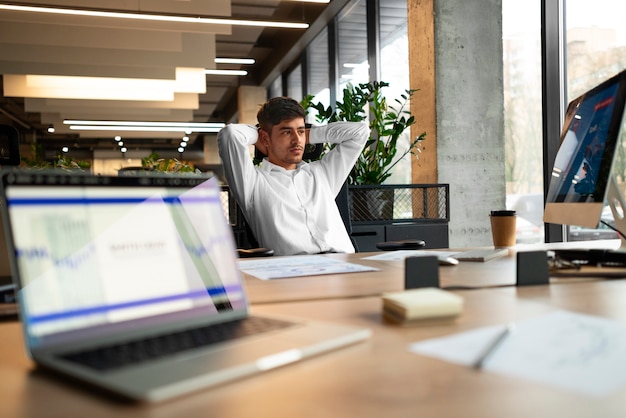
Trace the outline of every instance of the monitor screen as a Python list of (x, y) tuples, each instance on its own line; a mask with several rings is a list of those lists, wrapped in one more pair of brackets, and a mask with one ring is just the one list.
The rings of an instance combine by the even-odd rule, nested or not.
[(616, 149), (619, 140), (626, 97), (626, 70), (598, 85), (570, 102), (565, 116), (560, 145), (553, 167), (543, 220), (548, 223), (575, 225), (592, 228), (597, 227), (602, 213)]

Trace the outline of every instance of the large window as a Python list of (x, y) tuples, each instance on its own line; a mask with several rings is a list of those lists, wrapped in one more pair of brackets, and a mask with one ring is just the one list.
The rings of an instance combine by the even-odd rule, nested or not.
[(541, 0), (526, 1), (512, 0), (503, 0), (503, 63), (505, 143), (505, 162), (507, 201), (507, 208), (518, 211), (518, 220), (517, 243), (537, 243), (543, 241), (543, 181), (541, 85)]
[[(518, 242), (538, 242), (543, 232), (543, 198), (542, 175), (552, 167), (542, 167), (542, 134), (541, 95), (541, 1), (503, 0), (503, 26), (506, 174), (507, 178), (507, 206), (518, 211), (520, 223), (518, 227)], [(626, 68), (626, 30), (621, 22), (626, 6), (621, 0), (600, 0), (593, 2), (582, 0), (564, 0), (565, 57), (565, 73), (566, 97), (563, 105), (595, 85)], [(616, 233), (606, 228), (589, 229), (572, 226), (566, 230), (567, 240), (579, 240), (617, 238)], [(610, 211), (606, 210), (606, 217), (611, 218)]]
[[(326, 107), (330, 106), (330, 77), (328, 38), (328, 31), (325, 27), (308, 46), (306, 50), (308, 67), (308, 86), (307, 90), (309, 94), (315, 97), (315, 102), (322, 102)], [(308, 115), (308, 122), (315, 123), (315, 114), (312, 113)]]
[[(407, 0), (388, 0), (380, 3), (380, 43), (381, 47), (380, 58), (381, 80), (390, 83), (384, 92), (389, 104), (395, 103), (395, 99), (401, 99), (401, 96), (410, 85), (409, 74), (409, 65), (407, 5)], [(384, 183), (393, 184), (408, 184), (412, 183), (411, 174), (411, 160), (407, 155), (403, 160), (399, 161), (393, 170), (392, 176), (387, 179)], [(408, 147), (410, 139), (410, 130), (406, 130), (398, 142), (398, 155), (402, 155)], [(410, 109), (410, 103), (407, 103), (407, 110)]]
[[(327, 28), (320, 32), (307, 47), (307, 88), (305, 93), (315, 96), (314, 102), (321, 102), (326, 106), (334, 105), (331, 101), (334, 92), (339, 101), (343, 101), (343, 90), (349, 82), (353, 85), (369, 82), (372, 75), (368, 58), (368, 29), (377, 34), (380, 48), (376, 56), (379, 62), (380, 74), (377, 81), (384, 81), (390, 84), (382, 91), (390, 104), (394, 105), (410, 86), (409, 75), (409, 59), (407, 25), (407, 0), (388, 0), (379, 3), (379, 28), (367, 27), (375, 20), (367, 18), (367, 0), (353, 0), (337, 15), (335, 30), (331, 36)], [(411, 166), (410, 155), (408, 155), (394, 166), (393, 174), (385, 183), (411, 183)], [(398, 141), (398, 155), (402, 155), (408, 146), (411, 132), (407, 131)], [(329, 56), (333, 52), (328, 44), (337, 45), (336, 60)], [(330, 79), (334, 73), (329, 66), (337, 61), (336, 79)], [(315, 114), (308, 114), (309, 122), (315, 122)], [(406, 110), (410, 109), (410, 103), (406, 103)], [(329, 39), (333, 34), (337, 38)], [(333, 91), (336, 85), (337, 91)]]
[[(365, 0), (358, 0), (351, 3), (341, 11), (338, 17), (338, 56), (339, 78), (338, 83), (340, 92), (342, 91), (346, 84), (351, 83), (355, 85), (359, 83), (365, 83), (369, 81), (369, 63), (368, 65), (366, 2)], [(339, 92), (338, 96), (342, 96)]]
[[(567, 101), (574, 99), (589, 89), (626, 68), (626, 28), (623, 21), (626, 10), (626, 4), (621, 0), (596, 0), (592, 2), (581, 0), (565, 0), (566, 53), (566, 87)], [(617, 233), (605, 227), (594, 230), (572, 226), (569, 230), (569, 240), (578, 240), (618, 238)], [(626, 169), (622, 163), (614, 165), (614, 171), (623, 182)], [(603, 213), (603, 220), (610, 223), (612, 219), (612, 215), (608, 206)]]
[(302, 65), (298, 65), (288, 74), (287, 81), (287, 96), (291, 97), (297, 101), (301, 101), (303, 97), (303, 90), (302, 69)]
[(268, 96), (269, 98), (281, 96), (283, 95), (283, 89), (282, 78), (283, 77), (279, 76), (272, 82), (268, 90)]
[(626, 4), (621, 0), (597, 0), (593, 2), (589, 2), (582, 0), (567, 0), (565, 9), (566, 33), (567, 47), (566, 51), (567, 61), (567, 92), (568, 100), (572, 99), (615, 74), (626, 68), (626, 27), (624, 23), (624, 14), (626, 10)]

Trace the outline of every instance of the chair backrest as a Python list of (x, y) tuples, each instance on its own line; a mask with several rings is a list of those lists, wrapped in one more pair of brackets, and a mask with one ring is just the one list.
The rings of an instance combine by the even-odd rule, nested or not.
[(348, 180), (346, 180), (343, 185), (336, 197), (335, 201), (339, 210), (341, 216), (347, 232), (351, 240), (356, 252), (358, 252), (357, 244), (355, 240), (352, 236), (352, 225), (350, 211), (350, 206), (348, 184)]

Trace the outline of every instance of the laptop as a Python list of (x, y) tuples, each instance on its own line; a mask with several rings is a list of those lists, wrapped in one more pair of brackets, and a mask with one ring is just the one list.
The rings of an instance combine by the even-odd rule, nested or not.
[(250, 315), (244, 284), (237, 262), (231, 227), (226, 223), (217, 180), (204, 177), (116, 177), (22, 171), (2, 173), (2, 197), (7, 203), (3, 215), (6, 225), (12, 272), (18, 285), (17, 296), (28, 353), (37, 364), (134, 400), (159, 401), (252, 375), (365, 340), (371, 335), (371, 330), (336, 324)]

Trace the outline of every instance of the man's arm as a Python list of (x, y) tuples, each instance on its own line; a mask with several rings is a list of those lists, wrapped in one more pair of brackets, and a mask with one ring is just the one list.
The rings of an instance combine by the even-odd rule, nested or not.
[(312, 127), (309, 136), (309, 142), (313, 144), (318, 143), (323, 143), (336, 144), (334, 148), (327, 153), (323, 157), (319, 162), (323, 169), (326, 173), (334, 194), (338, 193), (340, 189), (355, 163), (369, 137), (370, 131), (366, 122), (334, 122), (327, 125)]
[(242, 124), (229, 124), (218, 133), (218, 151), (223, 164), (224, 172), (227, 181), (231, 192), (235, 195), (237, 202), (244, 206), (248, 204), (248, 200), (251, 194), (249, 191), (254, 187), (256, 173), (250, 153), (250, 146), (256, 144), (258, 137), (258, 131), (255, 126)]

